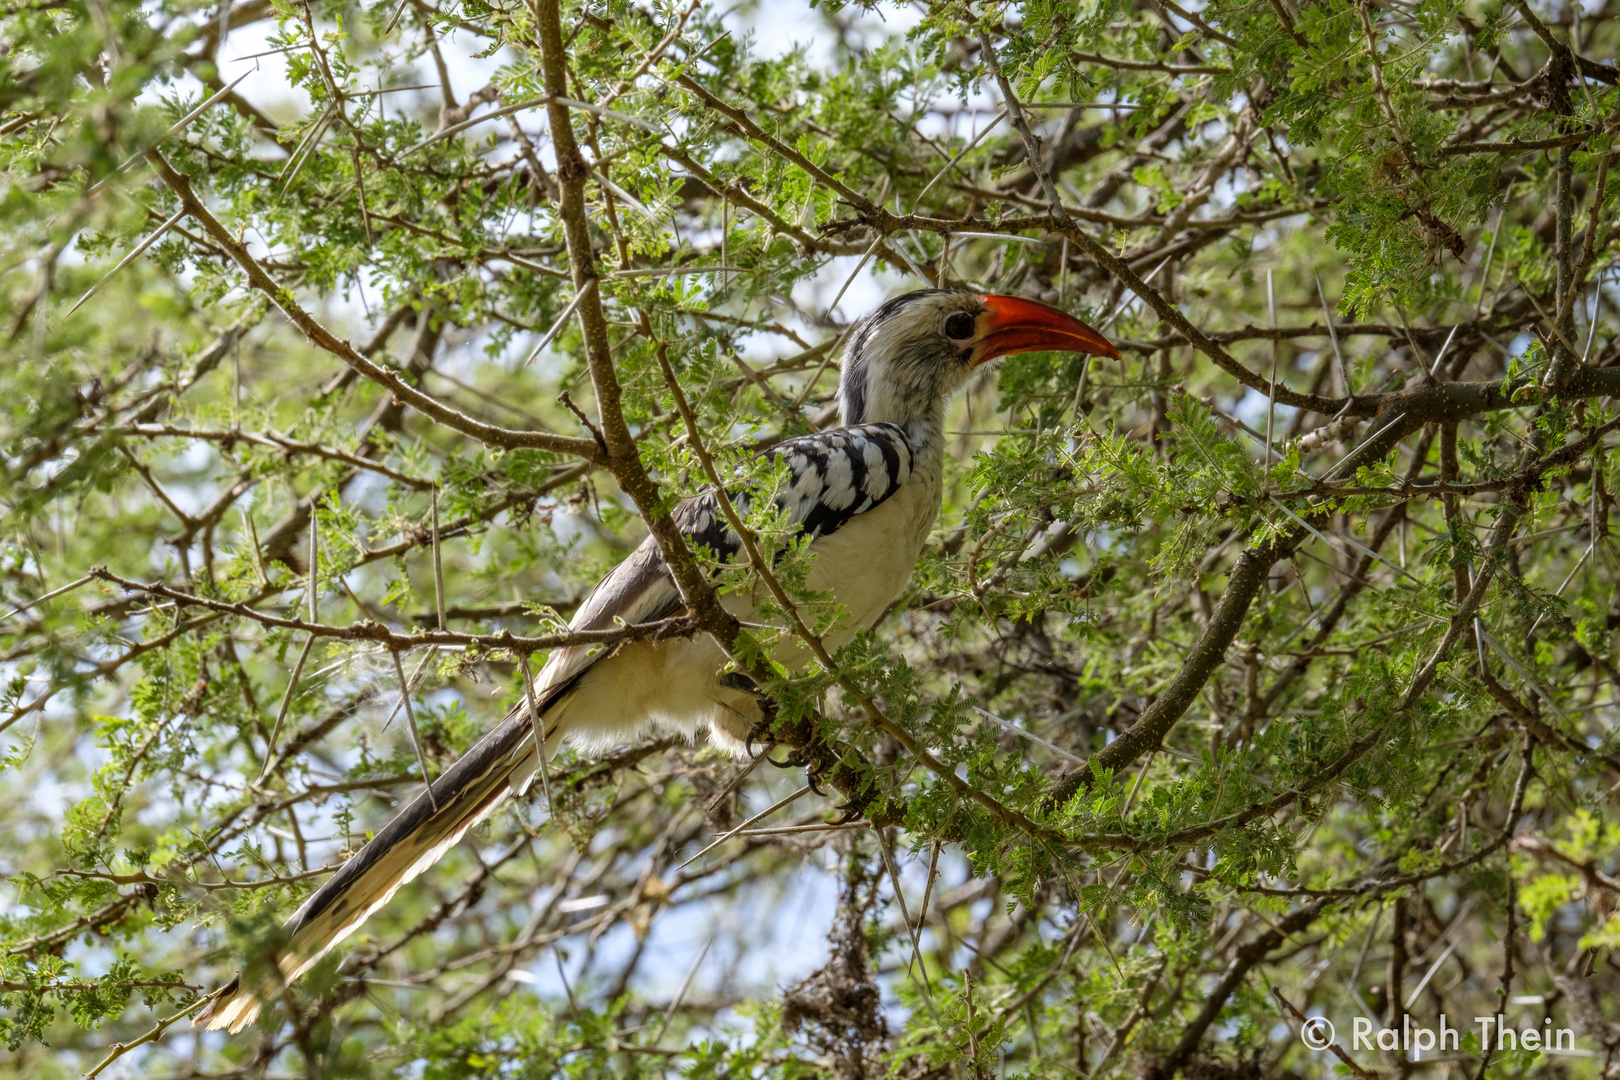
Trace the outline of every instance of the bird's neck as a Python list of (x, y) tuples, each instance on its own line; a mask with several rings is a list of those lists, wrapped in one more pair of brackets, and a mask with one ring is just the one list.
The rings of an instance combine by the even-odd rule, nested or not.
[(938, 402), (933, 407), (920, 411), (910, 410), (905, 414), (893, 414), (881, 409), (867, 409), (859, 416), (843, 415), (842, 420), (845, 427), (866, 423), (889, 423), (899, 427), (904, 431), (912, 450), (913, 459), (917, 466), (938, 465), (942, 463), (944, 444), (944, 402)]
[(914, 461), (918, 466), (935, 467), (942, 465), (944, 444), (943, 421), (943, 409), (939, 408), (931, 415), (913, 419), (899, 425), (905, 432), (912, 449)]

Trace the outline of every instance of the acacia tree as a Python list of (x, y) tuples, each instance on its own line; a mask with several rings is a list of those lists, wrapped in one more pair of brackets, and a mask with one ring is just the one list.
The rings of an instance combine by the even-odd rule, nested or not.
[[(1611, 170), (1620, 105), (1614, 4), (1245, 0), (820, 6), (800, 52), (760, 54), (738, 15), (691, 3), (20, 0), (3, 8), (4, 517), (0, 1014), (13, 1076), (925, 1076), (1616, 1075), (1620, 883), (1612, 465), (1620, 377)], [(797, 675), (767, 667), (770, 627), (736, 625), (715, 598), (753, 579), (678, 544), (669, 509), (732, 471), (768, 485), (757, 447), (832, 424), (841, 335), (865, 298), (927, 285), (1036, 295), (1109, 329), (1124, 362), (1026, 354), (972, 387), (953, 413), (945, 512), (905, 600), (873, 633)], [(773, 771), (664, 737), (553, 761), (545, 782), (478, 830), (236, 1038), (194, 1035), (185, 1021), (242, 962), (264, 964), (298, 901), (520, 698), (524, 668), (571, 639), (565, 618), (594, 580), (649, 529), (670, 555), (689, 607), (667, 623), (597, 635), (714, 634), (777, 704)], [(1440, 1013), (1464, 1036), (1434, 1064), (1351, 1043), (1351, 1019), (1436, 1029)], [(1482, 1045), (1474, 1016), (1501, 1014), (1509, 1027), (1574, 1029), (1576, 1055)], [(803, 559), (762, 508), (750, 522), (780, 589), (802, 592)], [(1339, 1050), (1312, 1052), (1294, 1034), (1307, 1013), (1339, 1024)], [(801, 981), (770, 973), (825, 933), (827, 962)], [(258, 51), (285, 63), (286, 83), (239, 79)], [(812, 880), (836, 883), (837, 909), (802, 899)]]

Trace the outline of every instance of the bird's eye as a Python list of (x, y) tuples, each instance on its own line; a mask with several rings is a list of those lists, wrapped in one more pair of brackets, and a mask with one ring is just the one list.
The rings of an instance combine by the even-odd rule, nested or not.
[(949, 338), (959, 341), (965, 340), (971, 337), (976, 325), (974, 317), (966, 312), (958, 312), (949, 316), (944, 323), (944, 332)]

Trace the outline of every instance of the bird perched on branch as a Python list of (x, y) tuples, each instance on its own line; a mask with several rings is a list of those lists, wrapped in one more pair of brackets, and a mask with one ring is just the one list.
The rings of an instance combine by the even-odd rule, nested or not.
[[(842, 427), (782, 442), (764, 452), (782, 459), (787, 477), (773, 496), (791, 526), (812, 537), (808, 589), (832, 592), (845, 614), (823, 641), (833, 649), (876, 622), (905, 585), (941, 507), (945, 403), (975, 369), (1002, 356), (1033, 351), (1065, 351), (1118, 358), (1117, 350), (1097, 331), (1056, 308), (1026, 298), (925, 289), (893, 298), (855, 327), (844, 350), (839, 391)], [(628, 641), (603, 649), (580, 645), (555, 650), (513, 713), (400, 813), (303, 904), (288, 922), (277, 962), (285, 981), (301, 975), (506, 799), (527, 791), (540, 767), (539, 746), (549, 758), (566, 739), (592, 750), (625, 740), (653, 725), (691, 737), (704, 730), (712, 742), (740, 753), (763, 714), (757, 689), (723, 674), (728, 656), (717, 641), (701, 635), (660, 641)], [(682, 598), (651, 536), (599, 583), (570, 622), (576, 632), (666, 619), (682, 610)], [(681, 503), (673, 518), (687, 539), (729, 561), (742, 547), (712, 492)], [(198, 1017), (197, 1024), (236, 1032), (257, 1018), (260, 994), (276, 986), (274, 977), (245, 981), (238, 975)], [(753, 599), (743, 590), (722, 599), (742, 619), (752, 618)], [(750, 492), (732, 496), (743, 511)], [(530, 700), (540, 719), (531, 725)]]

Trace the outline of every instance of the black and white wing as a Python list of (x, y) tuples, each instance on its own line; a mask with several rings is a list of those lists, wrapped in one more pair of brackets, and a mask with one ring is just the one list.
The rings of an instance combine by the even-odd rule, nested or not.
[[(788, 476), (773, 500), (787, 511), (788, 523), (813, 536), (826, 536), (888, 499), (910, 479), (914, 455), (904, 430), (893, 424), (875, 423), (831, 430), (787, 440), (763, 451), (786, 462)], [(628, 624), (652, 622), (672, 616), (681, 609), (680, 596), (666, 562), (651, 536), (599, 583), (571, 620), (571, 630), (605, 630), (621, 621)], [(741, 549), (740, 539), (730, 527), (713, 491), (685, 500), (673, 513), (673, 521), (690, 544), (703, 546), (724, 562), (735, 560)], [(613, 651), (581, 646), (556, 650), (536, 683), (542, 696), (580, 675), (585, 668)], [(748, 513), (752, 493), (745, 490), (730, 494), (739, 515)]]
[[(886, 501), (910, 479), (914, 453), (903, 428), (887, 423), (874, 423), (830, 430), (787, 440), (763, 451), (766, 455), (782, 459), (788, 468), (786, 482), (773, 496), (777, 506), (786, 510), (789, 524), (812, 536), (829, 536), (857, 516)], [(706, 546), (725, 561), (735, 558), (741, 544), (722, 516), (713, 492), (689, 500), (676, 511), (675, 520), (689, 539)], [(752, 493), (745, 491), (731, 494), (739, 513), (747, 513)]]
[[(829, 536), (851, 520), (886, 501), (909, 480), (914, 452), (903, 429), (893, 424), (875, 423), (831, 430), (787, 440), (763, 451), (784, 460), (789, 474), (773, 500), (787, 511), (789, 524), (813, 536)], [(678, 590), (655, 541), (650, 537), (607, 575), (577, 611), (570, 628), (577, 630), (607, 630), (620, 621), (630, 624), (652, 622), (674, 615), (682, 607)], [(736, 559), (741, 549), (740, 539), (730, 527), (713, 491), (686, 500), (674, 510), (673, 521), (689, 543), (703, 546), (724, 562)], [(578, 647), (555, 652), (539, 682), (543, 691), (573, 677), (606, 653)], [(747, 514), (753, 493), (745, 490), (730, 494), (738, 514)]]

